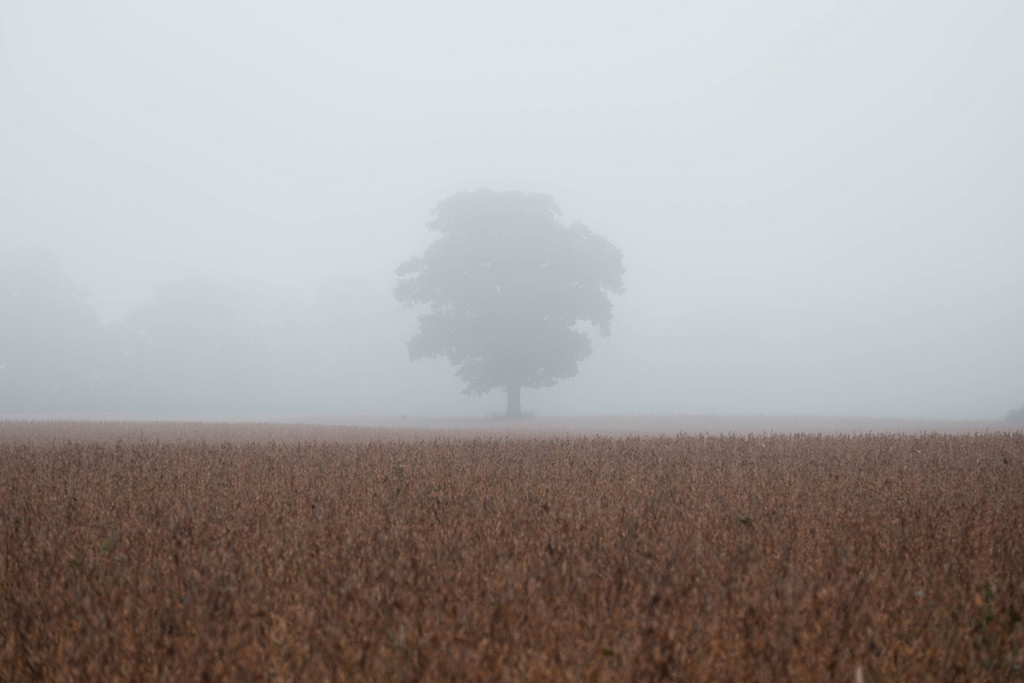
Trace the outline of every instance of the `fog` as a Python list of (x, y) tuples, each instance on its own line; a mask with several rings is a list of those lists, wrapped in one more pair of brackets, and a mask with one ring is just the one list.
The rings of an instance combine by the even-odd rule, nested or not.
[[(409, 360), (405, 344), (416, 330), (416, 310), (402, 308), (392, 295), (398, 263), (424, 252), (432, 207), (453, 193), (482, 187), (551, 194), (567, 221), (580, 221), (624, 252), (626, 292), (615, 298), (611, 337), (597, 337), (577, 377), (523, 395), (523, 409), (536, 415), (661, 414), (851, 415), (900, 418), (997, 419), (1024, 402), (1024, 5), (1016, 0), (707, 2), (430, 3), (30, 1), (0, 4), (0, 262), (9, 294), (18, 283), (35, 282), (22, 300), (45, 307), (43, 290), (80, 303), (66, 318), (116, 360), (120, 400), (92, 399), (86, 386), (75, 403), (20, 400), (42, 374), (7, 383), (6, 411), (103, 410), (158, 412), (462, 416), (500, 414), (502, 392), (466, 397), (447, 360)], [(46, 351), (38, 341), (62, 334), (16, 317), (1, 320), (8, 375), (18, 348), (55, 377), (74, 364), (71, 341)], [(174, 400), (146, 395), (145, 386), (174, 387)], [(154, 338), (175, 354), (153, 357)]]

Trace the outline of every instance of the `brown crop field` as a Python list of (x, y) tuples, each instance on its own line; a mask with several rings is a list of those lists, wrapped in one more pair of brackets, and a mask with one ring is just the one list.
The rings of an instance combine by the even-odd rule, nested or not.
[(915, 433), (582, 434), (577, 432), (264, 425), (0, 422), (0, 680), (842, 680), (1024, 680), (1024, 434), (1019, 432)]

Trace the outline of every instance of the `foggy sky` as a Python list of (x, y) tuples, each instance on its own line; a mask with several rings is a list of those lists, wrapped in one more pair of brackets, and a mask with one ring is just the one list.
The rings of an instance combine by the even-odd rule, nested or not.
[[(34, 246), (51, 251), (105, 321), (124, 317), (160, 284), (196, 274), (303, 294), (339, 276), (375, 292), (382, 307), (399, 307), (390, 297), (396, 265), (422, 251), (434, 236), (425, 229), (433, 205), (455, 192), (483, 187), (553, 194), (568, 221), (580, 220), (624, 251), (626, 294), (616, 298), (611, 338), (597, 338), (577, 377), (550, 389), (523, 392), (524, 410), (537, 413), (720, 413), (861, 415), (887, 417), (997, 418), (1024, 399), (1024, 3), (1006, 1), (563, 2), (173, 2), (14, 0), (0, 4), (0, 250)], [(415, 326), (415, 311), (387, 312), (376, 327), (390, 341), (358, 364), (381, 369), (382, 382), (360, 406), (366, 413), (481, 414), (499, 411), (503, 396), (465, 397), (445, 360), (409, 362), (403, 344)]]

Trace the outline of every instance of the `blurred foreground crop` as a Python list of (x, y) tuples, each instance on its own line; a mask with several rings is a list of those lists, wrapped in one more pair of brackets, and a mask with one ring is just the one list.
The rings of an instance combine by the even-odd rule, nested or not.
[(384, 435), (354, 431), (349, 439), (310, 432), (308, 440), (264, 426), (218, 441), (188, 431), (121, 427), (123, 439), (54, 425), (44, 439), (39, 429), (4, 425), (0, 456), (0, 680), (235, 679), (450, 680), (454, 679), (729, 680), (873, 680), (1024, 680), (1024, 434), (819, 436), (815, 435), (632, 437)]

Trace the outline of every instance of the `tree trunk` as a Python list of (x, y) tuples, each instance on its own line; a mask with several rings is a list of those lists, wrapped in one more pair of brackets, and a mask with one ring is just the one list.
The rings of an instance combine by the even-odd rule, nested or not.
[(506, 386), (507, 404), (506, 418), (518, 418), (522, 417), (521, 406), (521, 386), (517, 383), (515, 384), (510, 384)]

